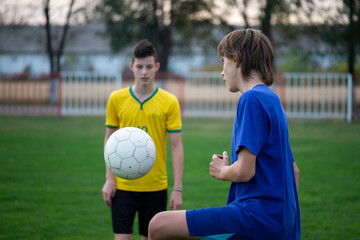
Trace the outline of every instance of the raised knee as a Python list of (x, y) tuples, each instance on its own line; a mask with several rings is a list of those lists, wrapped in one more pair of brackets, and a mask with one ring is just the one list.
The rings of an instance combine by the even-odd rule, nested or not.
[(159, 213), (155, 215), (151, 220), (148, 227), (148, 234), (149, 240), (157, 240), (161, 239), (160, 236), (159, 231), (161, 228), (161, 223), (160, 218), (162, 217), (159, 217), (161, 213)]

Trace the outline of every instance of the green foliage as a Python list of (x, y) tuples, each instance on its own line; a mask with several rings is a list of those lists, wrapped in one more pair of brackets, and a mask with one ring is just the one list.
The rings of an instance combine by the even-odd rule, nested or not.
[(314, 72), (316, 68), (316, 66), (313, 61), (310, 54), (303, 52), (291, 51), (286, 54), (283, 54), (280, 58), (279, 56), (280, 61), (278, 63), (278, 67), (277, 71), (282, 72)]
[[(58, 118), (54, 117), (0, 116), (0, 239), (109, 239), (113, 239), (109, 209), (105, 205), (100, 192), (104, 182), (105, 165), (103, 159), (103, 142), (105, 131), (104, 117), (68, 117)], [(302, 220), (302, 239), (335, 239), (357, 239), (360, 234), (358, 217), (360, 213), (360, 161), (360, 123), (347, 124), (343, 121), (298, 121), (290, 120), (290, 135), (293, 152), (300, 170), (300, 200)], [(225, 205), (229, 183), (216, 180), (209, 175), (209, 164), (212, 154), (230, 150), (233, 119), (185, 118), (183, 122), (183, 140), (185, 153), (183, 205), (183, 209)], [(173, 179), (169, 169), (169, 185), (171, 190)], [(140, 238), (135, 224), (135, 240)]]
[[(102, 15), (106, 25), (106, 33), (111, 39), (111, 46), (114, 51), (119, 51), (136, 43), (141, 39), (149, 39), (157, 48), (159, 54), (160, 66), (162, 71), (167, 70), (167, 63), (169, 55), (173, 52), (174, 48), (178, 51), (185, 52), (189, 52), (191, 48), (192, 44), (199, 44), (207, 49), (210, 46), (215, 46), (213, 34), (213, 22), (217, 19), (212, 12), (214, 8), (214, 2), (209, 0), (204, 0), (170, 1), (168, 5), (161, 1), (153, 0), (150, 1), (146, 0), (127, 0), (123, 1), (103, 0), (97, 6), (97, 12)], [(174, 47), (178, 44), (182, 47)], [(207, 37), (207, 41), (202, 40)]]
[(220, 60), (219, 58), (219, 63), (214, 64), (206, 65), (200, 69), (200, 71), (207, 72), (216, 72), (220, 74), (223, 70), (223, 65), (221, 61)]
[[(162, 44), (159, 34), (163, 29), (169, 27), (181, 32), (187, 32), (190, 25), (193, 30), (196, 24), (210, 23), (212, 15), (211, 13), (213, 5), (212, 1), (205, 0), (177, 1), (171, 1), (170, 6), (166, 7), (165, 3), (154, 0), (148, 1), (141, 0), (131, 1), (125, 1), (103, 0), (97, 7), (97, 12), (101, 13), (105, 21), (107, 28), (107, 32), (111, 37), (112, 48), (117, 51), (122, 49), (135, 41), (135, 42), (145, 37), (157, 45)], [(191, 35), (185, 35), (184, 39), (191, 38)], [(200, 13), (205, 13), (202, 17), (198, 17)], [(191, 34), (197, 34), (195, 32)]]
[[(344, 61), (336, 61), (335, 63), (330, 66), (329, 71), (338, 72), (342, 72), (347, 73), (348, 71), (348, 63)], [(354, 67), (355, 67), (355, 75), (359, 75), (360, 71), (360, 56), (358, 56), (356, 60), (356, 64), (357, 63)]]
[(331, 49), (331, 54), (340, 56), (343, 59), (347, 61), (348, 68), (346, 72), (355, 73), (356, 59), (358, 55), (360, 38), (360, 33), (358, 30), (360, 27), (360, 8), (359, 1), (353, 1), (343, 0), (341, 4), (337, 5), (336, 10), (336, 14), (329, 10), (332, 6), (328, 9), (324, 8), (321, 15), (325, 20), (324, 24), (317, 25), (313, 25), (311, 32), (312, 36), (317, 36), (323, 42), (329, 45)]

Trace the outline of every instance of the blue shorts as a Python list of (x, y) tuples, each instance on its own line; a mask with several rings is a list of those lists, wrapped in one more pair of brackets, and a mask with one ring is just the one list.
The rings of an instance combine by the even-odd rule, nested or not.
[(239, 235), (231, 233), (232, 234), (226, 234), (214, 235), (202, 237), (201, 240), (242, 240), (245, 238), (241, 238)]
[[(224, 234), (233, 233), (238, 232), (241, 228), (241, 224), (238, 219), (235, 210), (230, 207), (211, 207), (213, 208), (195, 209), (186, 211), (186, 219), (188, 227), (189, 232), (191, 236), (206, 236)], [(244, 236), (241, 236), (236, 234), (230, 239), (249, 239)]]

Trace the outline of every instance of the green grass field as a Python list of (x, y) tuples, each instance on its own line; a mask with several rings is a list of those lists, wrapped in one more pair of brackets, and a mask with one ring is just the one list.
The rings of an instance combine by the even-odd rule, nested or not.
[[(105, 130), (103, 118), (99, 117), (14, 117), (0, 116), (0, 239), (113, 239), (109, 210), (103, 202), (101, 192), (104, 179), (103, 142)], [(300, 199), (302, 223), (302, 239), (326, 240), (333, 239), (360, 239), (360, 123), (347, 124), (343, 121), (300, 121), (290, 120), (290, 133), (292, 149), (301, 172), (300, 183)], [(220, 153), (224, 150), (230, 151), (232, 119), (196, 119), (191, 118), (183, 120), (183, 138), (185, 154), (183, 209), (225, 205), (229, 183), (217, 181), (208, 174), (209, 162), (213, 153)], [(135, 226), (135, 239), (140, 239)], [(173, 171), (169, 171), (171, 185)]]

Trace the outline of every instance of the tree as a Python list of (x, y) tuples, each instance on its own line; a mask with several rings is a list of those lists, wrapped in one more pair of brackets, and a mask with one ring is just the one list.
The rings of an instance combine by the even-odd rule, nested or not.
[(21, 11), (22, 7), (17, 5), (10, 1), (2, 0), (0, 0), (0, 28), (2, 25), (13, 26), (21, 26), (26, 24), (28, 20), (29, 19), (34, 16), (34, 11), (33, 11), (35, 7), (33, 3), (30, 2), (25, 5), (25, 8), (29, 11)]
[[(301, 15), (306, 15), (309, 13), (303, 9), (308, 9), (308, 5), (312, 5), (314, 0), (246, 0), (242, 1), (236, 0), (226, 0), (226, 2), (230, 8), (236, 7), (239, 11), (240, 16), (244, 21), (244, 27), (259, 27), (262, 32), (276, 45), (273, 34), (273, 26), (278, 25), (283, 27), (291, 24), (289, 18), (294, 16), (297, 17)], [(249, 13), (251, 10), (249, 5), (258, 6), (259, 11), (258, 15), (254, 18), (257, 18), (257, 21), (251, 25), (249, 19)], [(299, 21), (296, 23), (301, 24)]]
[(246, 28), (250, 28), (251, 26), (251, 25), (249, 21), (249, 2), (252, 0), (227, 0), (224, 2), (228, 5), (232, 7), (230, 8), (236, 7), (237, 10), (240, 16), (244, 22), (244, 27)]
[(352, 94), (354, 113), (354, 117), (359, 118), (359, 108), (355, 101), (356, 72), (355, 65), (356, 67), (356, 60), (357, 52), (360, 46), (360, 0), (343, 0), (343, 7), (338, 7), (338, 15), (334, 18), (330, 18), (325, 27), (327, 31), (324, 35), (326, 41), (338, 49), (340, 54), (344, 53), (347, 57), (348, 72), (352, 75), (353, 79), (353, 90)]
[(360, 31), (359, 33), (360, 25), (360, 1), (358, 0), (344, 0), (344, 14), (347, 15), (348, 20), (348, 24), (346, 26), (343, 39), (345, 40), (347, 48), (348, 62), (348, 70), (355, 78), (355, 67), (357, 51), (359, 46), (360, 40)]
[(50, 18), (50, 0), (44, 0), (43, 3), (43, 9), (46, 22), (45, 21), (46, 38), (47, 48), (47, 52), (49, 57), (50, 69), (51, 73), (57, 73), (61, 71), (61, 63), (60, 65), (61, 58), (64, 52), (64, 50), (66, 43), (66, 39), (69, 27), (70, 19), (75, 1), (76, 0), (71, 0), (69, 4), (68, 12), (67, 12), (65, 25), (63, 26), (63, 30), (60, 39), (59, 44), (57, 49), (54, 49), (54, 39), (52, 33)]
[(127, 0), (120, 1), (112, 0), (103, 0), (97, 7), (97, 12), (101, 12), (106, 24), (106, 34), (110, 36), (112, 49), (115, 51), (119, 51), (139, 40), (145, 38), (153, 42), (156, 46), (158, 51), (161, 71), (166, 71), (168, 67), (168, 59), (173, 50), (173, 45), (181, 43), (182, 48), (188, 50), (192, 43), (194, 45), (194, 39), (198, 39), (206, 35), (211, 35), (212, 27), (215, 22), (219, 23), (223, 22), (220, 18), (213, 13), (214, 6), (214, 1), (210, 0)]
[[(26, 26), (27, 22), (35, 15), (34, 13), (36, 8), (35, 4), (30, 2), (25, 4), (25, 8), (24, 6), (19, 6), (12, 1), (0, 0), (0, 35), (2, 35), (2, 39), (9, 39), (11, 38), (11, 34), (5, 33), (3, 33), (4, 27), (10, 28), (15, 31), (20, 29)], [(0, 53), (3, 49), (1, 48), (3, 48), (2, 43), (0, 43)], [(22, 7), (23, 8), (27, 9), (27, 11), (22, 11)]]
[[(321, 22), (316, 22), (309, 18), (311, 20), (307, 32), (312, 38), (316, 38), (324, 44), (326, 45), (325, 52), (318, 50), (320, 54), (326, 55), (338, 60), (347, 62), (347, 70), (353, 77), (353, 86), (356, 85), (356, 61), (360, 45), (360, 0), (344, 0), (328, 5), (320, 5), (317, 10), (313, 15), (319, 16), (325, 21)], [(353, 104), (355, 117), (359, 117), (359, 112), (358, 107), (355, 102), (355, 87), (353, 89)]]
[[(49, 100), (51, 104), (57, 103), (57, 95), (58, 77), (58, 73), (61, 72), (61, 59), (63, 55), (66, 44), (68, 32), (70, 26), (70, 22), (73, 11), (73, 7), (75, 3), (75, 0), (70, 0), (68, 10), (66, 16), (65, 24), (63, 25), (59, 40), (54, 36), (52, 26), (50, 19), (50, 0), (43, 0), (43, 10), (45, 18), (46, 43), (46, 49), (48, 54), (50, 67), (51, 78), (50, 85), (50, 98)], [(57, 48), (54, 48), (55, 43), (59, 43), (58, 44)], [(80, 10), (76, 12), (81, 12)]]

